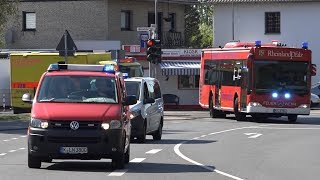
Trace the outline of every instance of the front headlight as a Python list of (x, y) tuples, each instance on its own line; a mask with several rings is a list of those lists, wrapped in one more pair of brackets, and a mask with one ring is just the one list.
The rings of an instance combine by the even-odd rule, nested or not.
[(31, 118), (30, 125), (32, 127), (36, 128), (40, 128), (44, 129), (48, 128), (49, 124), (47, 121), (34, 118)]
[(121, 121), (117, 120), (111, 120), (110, 125), (110, 129), (117, 129), (121, 128)]

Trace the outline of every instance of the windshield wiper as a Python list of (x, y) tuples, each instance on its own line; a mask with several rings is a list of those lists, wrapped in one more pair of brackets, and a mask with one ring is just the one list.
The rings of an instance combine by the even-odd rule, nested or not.
[(51, 102), (55, 100), (55, 98), (51, 98), (49, 99), (43, 99), (39, 101), (41, 102)]

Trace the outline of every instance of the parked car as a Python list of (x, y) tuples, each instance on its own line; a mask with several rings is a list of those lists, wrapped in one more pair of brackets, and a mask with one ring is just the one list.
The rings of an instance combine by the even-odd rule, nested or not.
[(144, 143), (146, 139), (146, 135), (152, 135), (154, 140), (161, 140), (162, 136), (163, 118), (164, 116), (163, 109), (164, 111), (163, 102), (160, 85), (157, 79), (153, 78), (145, 77), (135, 77), (126, 79), (125, 80), (125, 84), (128, 95), (134, 95), (137, 99), (137, 103), (133, 105), (129, 106), (131, 115), (130, 115), (132, 127), (131, 128), (131, 139), (137, 138), (138, 142)]

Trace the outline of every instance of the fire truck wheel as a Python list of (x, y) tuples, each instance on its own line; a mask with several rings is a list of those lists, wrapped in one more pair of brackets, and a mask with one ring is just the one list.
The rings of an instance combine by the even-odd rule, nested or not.
[(288, 115), (288, 118), (289, 122), (293, 122), (292, 123), (296, 122), (297, 119), (297, 115)]
[(237, 121), (244, 121), (246, 119), (246, 115), (240, 112), (239, 111), (239, 105), (238, 101), (239, 102), (238, 98), (239, 97), (235, 98), (234, 103), (234, 111), (235, 117)]
[(210, 117), (212, 118), (216, 118), (217, 117), (216, 114), (217, 116), (217, 112), (213, 107), (213, 103), (212, 96), (210, 96), (209, 105)]

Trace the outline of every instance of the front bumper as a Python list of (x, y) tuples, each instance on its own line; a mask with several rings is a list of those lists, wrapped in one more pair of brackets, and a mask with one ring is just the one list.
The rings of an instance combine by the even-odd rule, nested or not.
[[(30, 128), (29, 132), (28, 141), (28, 150), (30, 155), (40, 158), (49, 159), (47, 158), (58, 159), (92, 159), (111, 158), (115, 155), (123, 152), (124, 135), (122, 129), (114, 129), (104, 130), (100, 129), (92, 130), (76, 130), (48, 129)], [(61, 147), (87, 147), (88, 152), (84, 154), (65, 154), (60, 151)]]
[(296, 108), (269, 108), (261, 106), (257, 107), (253, 106), (247, 106), (247, 107), (246, 111), (242, 111), (249, 114), (252, 113), (256, 113), (273, 114), (283, 114), (283, 115), (287, 114), (304, 115), (309, 115), (310, 113), (310, 108), (304, 108), (300, 107)]

